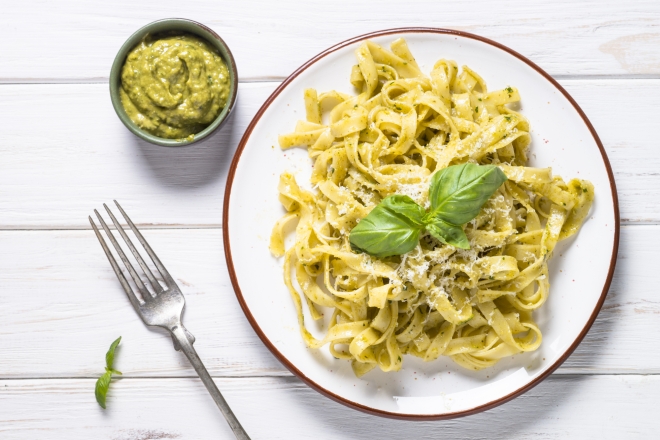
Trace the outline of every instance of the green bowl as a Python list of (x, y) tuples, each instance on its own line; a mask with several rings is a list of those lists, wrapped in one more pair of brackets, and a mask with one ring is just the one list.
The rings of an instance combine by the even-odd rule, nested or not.
[[(235, 104), (237, 95), (238, 79), (235, 61), (229, 48), (219, 35), (203, 24), (188, 19), (163, 19), (151, 23), (141, 28), (132, 35), (128, 39), (122, 46), (115, 58), (111, 70), (109, 79), (111, 100), (115, 111), (122, 122), (129, 130), (142, 139), (156, 145), (172, 147), (186, 146), (199, 141), (207, 137), (220, 127), (228, 118)], [(227, 65), (230, 78), (230, 90), (226, 105), (214, 121), (200, 132), (195, 134), (193, 140), (181, 139), (168, 139), (155, 136), (139, 128), (128, 116), (121, 102), (119, 91), (121, 84), (121, 71), (127, 55), (146, 35), (172, 31), (193, 34), (202, 38), (218, 51)]]

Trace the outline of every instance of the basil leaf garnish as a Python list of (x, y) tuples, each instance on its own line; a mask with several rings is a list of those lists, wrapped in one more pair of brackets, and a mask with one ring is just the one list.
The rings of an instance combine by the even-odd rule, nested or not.
[(113, 369), (114, 358), (116, 349), (122, 339), (119, 336), (111, 345), (106, 355), (106, 363), (105, 372), (97, 381), (95, 385), (95, 396), (97, 401), (102, 408), (106, 409), (106, 398), (112, 375), (117, 374), (121, 375), (122, 373)]
[(349, 236), (349, 240), (353, 248), (381, 258), (394, 255), (401, 255), (414, 249), (418, 242), (423, 226), (422, 219), (425, 211), (408, 196), (394, 195), (387, 197), (353, 228)]
[(462, 227), (450, 224), (438, 219), (426, 225), (426, 228), (433, 237), (444, 243), (463, 249), (470, 249), (469, 241)]
[(507, 178), (505, 174), (498, 167), (491, 165), (482, 166), (469, 163), (460, 165), (450, 166), (434, 174), (431, 180), (429, 195), (431, 206), (431, 213), (437, 218), (454, 225), (461, 225), (468, 222), (476, 217), (485, 203)]
[(382, 200), (379, 205), (392, 211), (402, 215), (412, 222), (421, 227), (424, 227), (423, 218), (426, 213), (424, 209), (416, 203), (408, 196), (395, 194), (396, 195), (391, 195)]
[(434, 237), (444, 243), (463, 249), (469, 249), (469, 242), (462, 226), (476, 217), (486, 202), (508, 178), (497, 166), (466, 163), (445, 168), (432, 176), (429, 191), (431, 210), (427, 213), (408, 196), (398, 195), (388, 196), (367, 215), (350, 233), (349, 239), (352, 249), (379, 257), (384, 257), (404, 254), (414, 249), (418, 242), (421, 233), (425, 228)]

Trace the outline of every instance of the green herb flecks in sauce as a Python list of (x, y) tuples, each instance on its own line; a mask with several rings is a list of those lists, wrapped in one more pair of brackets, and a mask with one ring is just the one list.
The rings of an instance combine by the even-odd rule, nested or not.
[(169, 139), (189, 139), (212, 123), (226, 105), (230, 90), (230, 80), (227, 66), (218, 53), (205, 41), (198, 37), (188, 34), (159, 37), (147, 37), (131, 50), (122, 69), (120, 95), (123, 106), (131, 120), (140, 128), (156, 136)]

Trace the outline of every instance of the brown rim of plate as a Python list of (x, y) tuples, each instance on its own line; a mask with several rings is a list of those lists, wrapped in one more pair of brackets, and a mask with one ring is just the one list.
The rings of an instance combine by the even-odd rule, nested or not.
[[(225, 254), (230, 278), (240, 305), (252, 327), (265, 345), (285, 367), (309, 386), (330, 399), (354, 409), (370, 414), (395, 419), (421, 421), (451, 419), (481, 412), (503, 404), (533, 388), (555, 371), (573, 352), (585, 336), (595, 320), (607, 295), (615, 268), (619, 243), (620, 225), (618, 199), (613, 173), (605, 150), (594, 128), (581, 108), (562, 86), (537, 65), (517, 52), (497, 42), (474, 34), (450, 29), (415, 27), (405, 27), (383, 30), (369, 33), (346, 40), (322, 52), (304, 64), (283, 81), (265, 102), (256, 114), (247, 128), (234, 155), (228, 175), (223, 206), (223, 237)], [(372, 38), (400, 33), (430, 33), (454, 35), (480, 41), (500, 49), (516, 57), (534, 69), (558, 89), (573, 106), (587, 126), (599, 149), (609, 178), (613, 201), (615, 220), (615, 229), (613, 247), (609, 270), (600, 298), (587, 323), (574, 342), (558, 360), (544, 372), (528, 384), (501, 398), (467, 410), (450, 413), (425, 415), (403, 414), (375, 409), (346, 399), (327, 390), (307, 377), (276, 349), (263, 332), (252, 315), (244, 299), (234, 270), (228, 230), (229, 221), (229, 203), (235, 172), (243, 150), (253, 130), (265, 111), (279, 94), (302, 72), (327, 55), (356, 42)]]

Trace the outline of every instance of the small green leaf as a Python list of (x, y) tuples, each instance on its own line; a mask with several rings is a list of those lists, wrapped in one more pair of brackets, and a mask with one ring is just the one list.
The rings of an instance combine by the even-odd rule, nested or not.
[(109, 387), (112, 374), (110, 371), (106, 371), (96, 382), (95, 391), (96, 400), (103, 409), (106, 409), (106, 397)]
[(106, 354), (106, 366), (108, 369), (112, 369), (114, 361), (114, 357), (115, 351), (121, 340), (121, 336), (115, 340), (111, 345), (107, 353)]
[(467, 163), (466, 164), (451, 166), (437, 172), (432, 176), (429, 193), (431, 205), (431, 213), (433, 217), (454, 225), (461, 225), (475, 218), (485, 203), (492, 195), (507, 179), (506, 175), (497, 167), (492, 165), (483, 166)]
[(395, 194), (396, 195), (391, 195), (382, 200), (381, 205), (385, 208), (402, 215), (420, 227), (424, 225), (423, 218), (426, 213), (424, 209), (416, 203), (408, 196)]
[(409, 197), (396, 195), (387, 197), (368, 214), (351, 232), (349, 238), (350, 243), (353, 248), (381, 258), (394, 255), (400, 255), (413, 250), (418, 243), (420, 234), (423, 228), (422, 217), (424, 213), (423, 209), (417, 205)]
[(106, 397), (113, 373), (121, 375), (122, 373), (112, 368), (114, 360), (115, 351), (121, 340), (119, 336), (111, 345), (106, 355), (106, 365), (105, 372), (97, 381), (95, 387), (95, 396), (97, 401), (102, 408), (106, 409)]
[(432, 236), (444, 243), (463, 249), (469, 249), (470, 247), (469, 242), (465, 233), (461, 227), (447, 223), (439, 219), (435, 219), (432, 223), (427, 223), (426, 228)]

